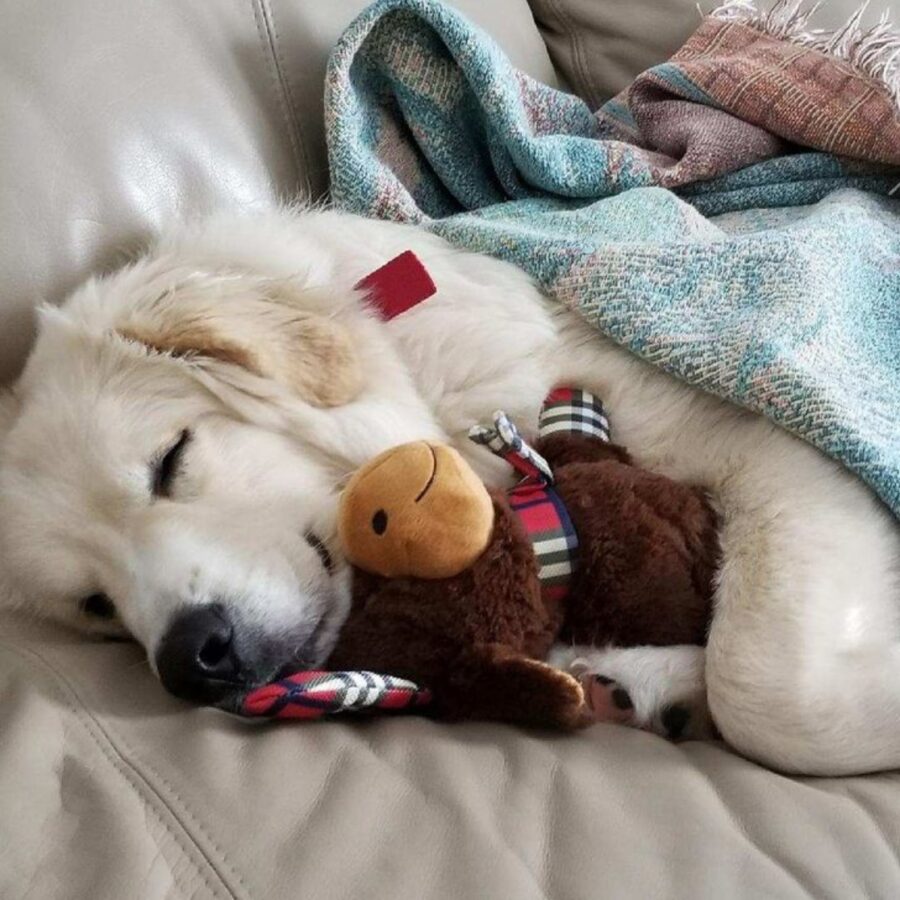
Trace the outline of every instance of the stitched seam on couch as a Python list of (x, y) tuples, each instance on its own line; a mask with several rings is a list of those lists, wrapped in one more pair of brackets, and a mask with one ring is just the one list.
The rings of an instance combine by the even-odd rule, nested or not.
[(570, 14), (559, 0), (547, 0), (554, 12), (563, 32), (567, 34), (572, 48), (572, 58), (577, 75), (581, 83), (579, 92), (592, 109), (599, 106), (598, 94), (599, 92), (590, 75), (586, 62), (584, 49), (579, 29)]
[(281, 53), (277, 27), (274, 21), (274, 16), (267, 0), (252, 0), (254, 15), (258, 33), (263, 45), (263, 51), (270, 63), (275, 90), (284, 118), (296, 170), (298, 191), (305, 184), (306, 199), (312, 199), (312, 190), (309, 161), (296, 114), (296, 109), (288, 78), (285, 71)]
[[(61, 696), (68, 710), (82, 726), (102, 755), (131, 787), (134, 793), (165, 830), (182, 852), (212, 897), (237, 900), (238, 896), (226, 881), (218, 866), (185, 825), (170, 799), (166, 798), (134, 761), (127, 756), (122, 747), (133, 757), (133, 752), (119, 736), (120, 747), (112, 738), (111, 729), (103, 726), (88, 708), (71, 682), (56, 666), (31, 647), (21, 647), (0, 640), (0, 647), (23, 660), (30, 659), (43, 668)], [(222, 857), (222, 865), (228, 868), (230, 874), (246, 890), (246, 886), (240, 877), (228, 864), (221, 852), (205, 833), (198, 822), (164, 780), (160, 779), (178, 800), (183, 812), (192, 819), (197, 828)], [(172, 827), (173, 821), (181, 831), (181, 837)], [(210, 874), (218, 882), (218, 886), (211, 883)], [(170, 867), (171, 874), (175, 880), (174, 867)], [(159, 778), (158, 773), (148, 766), (151, 771)]]

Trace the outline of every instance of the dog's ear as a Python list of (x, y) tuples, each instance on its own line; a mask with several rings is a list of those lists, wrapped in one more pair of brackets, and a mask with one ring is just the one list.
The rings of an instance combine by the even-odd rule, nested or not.
[[(121, 336), (163, 353), (203, 363), (208, 370), (211, 362), (236, 366), (256, 376), (275, 381), (315, 407), (334, 407), (352, 401), (362, 389), (361, 367), (348, 330), (328, 309), (328, 298), (278, 282), (247, 276), (220, 276), (198, 273), (146, 304), (138, 304), (116, 328)], [(345, 298), (333, 297), (338, 306)]]

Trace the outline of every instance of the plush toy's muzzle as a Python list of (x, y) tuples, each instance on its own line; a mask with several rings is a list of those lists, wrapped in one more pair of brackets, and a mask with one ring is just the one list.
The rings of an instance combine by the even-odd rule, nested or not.
[(456, 574), (471, 565), (488, 545), (494, 521), (492, 502), (485, 487), (458, 453), (448, 446), (420, 441), (403, 445), (384, 452), (355, 474), (344, 491), (339, 512), (339, 537), (349, 560), (359, 568), (387, 577), (445, 578)]

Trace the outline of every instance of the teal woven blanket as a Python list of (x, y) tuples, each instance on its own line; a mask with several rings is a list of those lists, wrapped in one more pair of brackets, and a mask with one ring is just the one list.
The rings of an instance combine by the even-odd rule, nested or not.
[[(332, 54), (325, 92), (333, 200), (339, 207), (370, 216), (417, 222), (457, 245), (512, 261), (532, 275), (550, 295), (581, 313), (604, 334), (679, 378), (765, 415), (830, 454), (866, 480), (896, 514), (900, 513), (900, 202), (888, 196), (900, 180), (900, 146), (883, 139), (897, 120), (890, 96), (859, 74), (859, 85), (841, 93), (822, 74), (822, 52), (813, 67), (797, 65), (797, 47), (742, 24), (710, 18), (672, 61), (644, 74), (628, 92), (594, 113), (580, 100), (539, 83), (513, 68), (492, 40), (452, 9), (432, 0), (380, 0), (351, 25)], [(795, 108), (779, 114), (779, 101), (792, 90)], [(865, 126), (873, 131), (872, 142), (858, 139)]]

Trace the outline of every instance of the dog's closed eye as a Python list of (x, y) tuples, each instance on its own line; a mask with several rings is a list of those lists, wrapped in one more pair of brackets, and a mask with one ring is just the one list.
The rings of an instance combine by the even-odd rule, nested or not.
[(170, 497), (171, 489), (180, 467), (185, 449), (191, 438), (190, 430), (183, 429), (178, 438), (160, 458), (153, 463), (151, 475), (152, 476), (151, 489), (154, 497)]
[(324, 567), (329, 574), (333, 571), (333, 560), (330, 553), (322, 540), (314, 532), (307, 532), (304, 536), (306, 541), (317, 553)]

